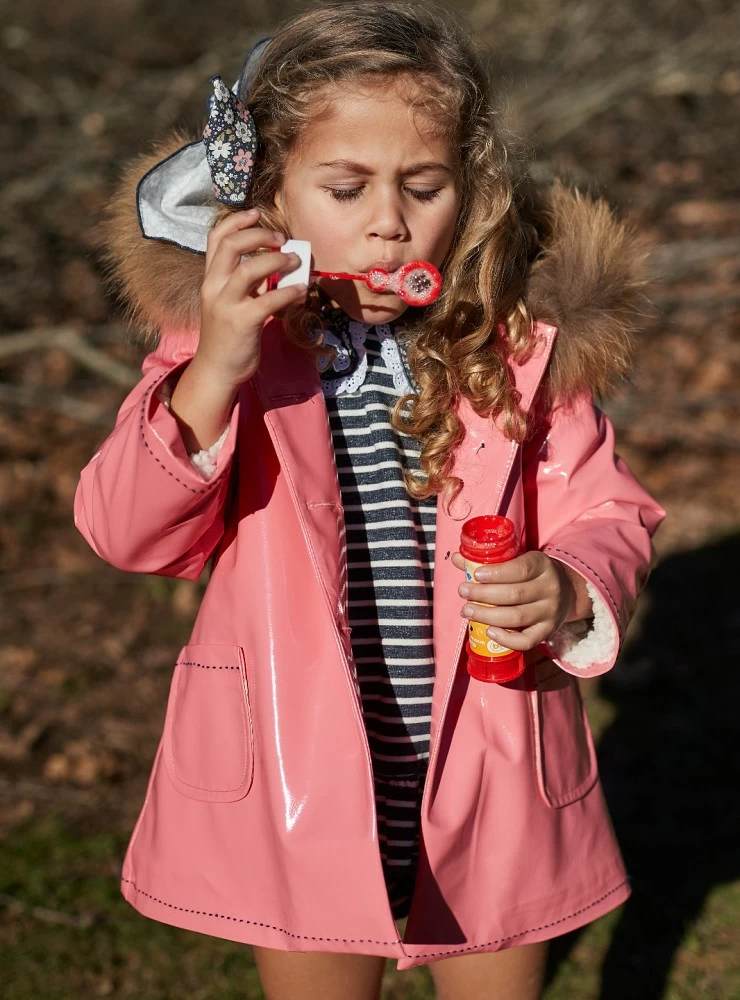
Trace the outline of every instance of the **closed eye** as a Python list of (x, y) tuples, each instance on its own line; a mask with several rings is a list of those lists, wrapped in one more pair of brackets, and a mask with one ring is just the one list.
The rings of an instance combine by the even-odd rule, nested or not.
[[(335, 200), (342, 202), (346, 202), (356, 200), (362, 193), (364, 185), (353, 189), (340, 189), (326, 188)], [(427, 190), (423, 189), (416, 189), (405, 187), (404, 190), (410, 195), (419, 201), (426, 202), (431, 201), (439, 195), (442, 189)]]

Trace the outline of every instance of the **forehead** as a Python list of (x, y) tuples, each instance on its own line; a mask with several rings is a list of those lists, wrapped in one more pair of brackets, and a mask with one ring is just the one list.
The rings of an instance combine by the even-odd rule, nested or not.
[(349, 159), (365, 162), (391, 158), (400, 161), (433, 155), (438, 159), (452, 161), (452, 145), (440, 126), (440, 121), (417, 103), (423, 95), (413, 82), (402, 79), (384, 83), (356, 81), (343, 86), (329, 85), (315, 95), (309, 107), (309, 119), (294, 150), (295, 155), (306, 164), (335, 159)]

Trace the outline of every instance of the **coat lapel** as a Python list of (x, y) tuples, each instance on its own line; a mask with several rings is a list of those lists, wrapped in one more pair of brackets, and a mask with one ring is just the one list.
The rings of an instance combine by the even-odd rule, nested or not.
[[(463, 602), (457, 592), (463, 575), (451, 562), (451, 554), (459, 549), (461, 526), (467, 518), (485, 513), (506, 513), (511, 495), (512, 473), (520, 447), (516, 442), (509, 441), (491, 419), (478, 416), (464, 398), (460, 404), (458, 412), (466, 427), (466, 435), (456, 454), (454, 473), (463, 480), (464, 485), (449, 514), (444, 511), (441, 501), (437, 507), (436, 553), (434, 571), (434, 626), (436, 674), (434, 703), (432, 709), (432, 735), (436, 730), (440, 715), (443, 711), (442, 692), (447, 692), (457, 666), (458, 652), (464, 638), (467, 622), (456, 613)], [(523, 365), (514, 366), (516, 386), (521, 395), (520, 405), (526, 412), (530, 408), (545, 371), (557, 332), (556, 328), (539, 323), (537, 327), (540, 338), (538, 348)]]
[(265, 415), (265, 421), (288, 485), (312, 558), (318, 582), (326, 594), (334, 617), (344, 614), (339, 602), (342, 571), (340, 555), (340, 529), (343, 522), (341, 499), (330, 428), (318, 370), (307, 352), (293, 344), (283, 333), (281, 321), (273, 319), (265, 328), (262, 338), (260, 367), (254, 381)]

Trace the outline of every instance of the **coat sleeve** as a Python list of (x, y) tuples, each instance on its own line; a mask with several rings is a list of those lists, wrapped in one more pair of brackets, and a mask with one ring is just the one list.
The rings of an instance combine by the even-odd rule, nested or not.
[(592, 619), (567, 623), (545, 641), (542, 647), (563, 670), (583, 677), (596, 676), (610, 670), (616, 661), (640, 593), (646, 583), (657, 556), (651, 539), (666, 512), (647, 492), (614, 450), (614, 429), (610, 420), (593, 402), (592, 394), (586, 393), (567, 405), (558, 404), (536, 421), (536, 429), (523, 448), (523, 471), (528, 549), (538, 549), (573, 568), (585, 578), (593, 609)]
[(189, 458), (176, 419), (166, 404), (165, 381), (172, 387), (194, 354), (194, 336), (186, 332), (162, 329), (158, 347), (143, 360), (141, 380), (122, 402), (112, 431), (81, 472), (74, 499), (74, 523), (99, 557), (122, 570), (196, 580), (224, 533), (224, 508), (233, 466), (240, 407), (238, 395), (210, 478), (202, 474)]

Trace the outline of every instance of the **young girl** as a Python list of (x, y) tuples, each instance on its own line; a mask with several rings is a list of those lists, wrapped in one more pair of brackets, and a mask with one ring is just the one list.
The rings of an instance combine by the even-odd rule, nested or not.
[[(388, 956), (403, 970), (429, 962), (439, 998), (536, 998), (541, 992), (546, 942), (623, 904), (630, 889), (605, 806), (577, 681), (611, 669), (653, 562), (651, 536), (665, 514), (615, 454), (613, 425), (594, 404), (629, 366), (636, 242), (605, 206), (555, 184), (539, 212), (515, 175), (472, 43), (452, 15), (397, 0), (352, 1), (316, 5), (253, 50), (232, 93), (217, 78), (204, 141), (176, 136), (128, 169), (108, 225), (111, 258), (134, 315), (151, 331), (142, 379), (120, 408), (115, 428), (82, 472), (75, 503), (75, 524), (100, 557), (123, 570), (196, 580), (208, 565), (209, 581), (190, 639), (176, 661), (161, 743), (122, 872), (122, 892), (137, 910), (154, 919), (251, 945), (269, 998), (376, 999)], [(274, 289), (268, 277), (295, 273), (299, 261), (278, 251), (287, 237), (311, 242), (314, 269), (358, 273), (420, 259), (436, 264), (444, 279), (439, 299), (420, 308), (357, 280), (328, 278)], [(467, 518), (496, 512), (514, 520), (523, 554), (464, 583), (459, 531)], [(482, 683), (466, 671), (467, 604), (494, 638), (527, 654), (525, 674), (509, 684)]]

